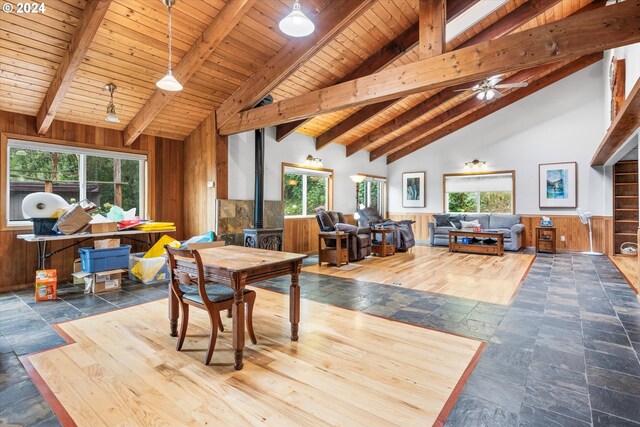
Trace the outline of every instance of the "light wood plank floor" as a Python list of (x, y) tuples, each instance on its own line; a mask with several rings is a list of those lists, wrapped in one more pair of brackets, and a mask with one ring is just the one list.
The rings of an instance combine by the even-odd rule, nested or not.
[[(230, 330), (220, 334), (211, 366), (203, 366), (202, 361), (208, 340), (208, 320), (201, 310), (192, 309), (190, 330), (182, 353), (175, 350), (175, 339), (167, 336), (166, 301), (159, 301), (62, 324), (60, 328), (77, 342), (28, 357), (30, 362), (79, 426), (120, 425), (234, 425), (320, 426), (325, 425), (432, 425), (480, 346), (478, 341), (400, 323), (303, 299), (300, 342), (289, 341), (288, 296), (258, 289), (254, 323), (259, 345), (246, 342), (244, 371), (233, 371)], [(230, 327), (230, 319), (224, 318), (225, 326)]]
[(451, 253), (447, 249), (422, 246), (415, 246), (410, 252), (400, 253), (384, 258), (372, 257), (356, 262), (364, 267), (348, 271), (338, 269), (325, 263), (321, 266), (316, 265), (305, 267), (302, 271), (395, 286), (398, 282), (403, 287), (466, 298), (503, 305), (509, 304), (513, 295), (534, 259), (534, 255), (507, 253), (501, 257), (477, 254)]
[(611, 256), (610, 258), (614, 265), (618, 268), (629, 284), (637, 293), (638, 291), (638, 258), (630, 256), (619, 256)]

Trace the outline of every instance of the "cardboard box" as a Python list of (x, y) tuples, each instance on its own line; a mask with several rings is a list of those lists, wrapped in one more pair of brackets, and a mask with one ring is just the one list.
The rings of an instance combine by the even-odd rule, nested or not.
[(63, 215), (59, 218), (55, 226), (56, 229), (60, 232), (68, 235), (82, 232), (89, 227), (89, 223), (92, 219), (90, 215), (86, 213), (84, 209), (79, 205), (72, 205), (72, 207)]
[(120, 239), (103, 239), (99, 240), (95, 240), (94, 243), (94, 249), (102, 249), (119, 248), (120, 246)]
[(117, 230), (117, 223), (115, 222), (102, 222), (98, 223), (92, 223), (90, 224), (91, 228), (90, 232), (94, 234), (97, 233), (101, 233), (116, 232)]
[(84, 279), (82, 278), (75, 277), (75, 273), (76, 273), (82, 272), (81, 258), (78, 258), (74, 260), (73, 267), (73, 271), (72, 276), (74, 285), (80, 285), (84, 284)]
[(225, 241), (220, 240), (220, 241), (209, 242), (197, 243), (191, 243), (187, 245), (187, 249), (191, 250), (195, 249), (197, 250), (209, 248), (225, 246)]
[(84, 272), (74, 273), (74, 277), (83, 279), (85, 284), (85, 293), (99, 293), (117, 290), (121, 289), (121, 274), (126, 270), (119, 269), (117, 270), (112, 270), (95, 273), (90, 273)]
[(40, 270), (36, 271), (35, 290), (35, 301), (40, 301), (55, 300), (57, 291), (57, 272), (54, 268), (50, 270)]

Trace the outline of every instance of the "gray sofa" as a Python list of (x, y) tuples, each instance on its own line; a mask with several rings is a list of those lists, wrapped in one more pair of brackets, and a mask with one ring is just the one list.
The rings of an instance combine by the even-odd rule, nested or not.
[(521, 221), (521, 215), (491, 214), (442, 214), (434, 216), (436, 221), (428, 223), (430, 243), (431, 246), (441, 245), (448, 246), (448, 232), (457, 228), (450, 223), (455, 223), (460, 220), (467, 221), (479, 220), (478, 221), (484, 231), (504, 231), (504, 250), (517, 251), (523, 246), (523, 233), (525, 228)]

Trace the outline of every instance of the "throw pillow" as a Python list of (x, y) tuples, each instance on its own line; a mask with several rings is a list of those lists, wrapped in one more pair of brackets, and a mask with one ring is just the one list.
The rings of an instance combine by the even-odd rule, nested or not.
[(462, 228), (461, 223), (461, 217), (460, 215), (456, 215), (454, 216), (449, 216), (449, 221), (451, 224), (453, 226), (458, 229), (460, 229)]
[(472, 221), (460, 221), (462, 230), (463, 229), (472, 229), (475, 227), (479, 227), (480, 225), (479, 221), (478, 220), (474, 220)]
[(436, 227), (450, 227), (451, 225), (449, 219), (449, 215), (447, 214), (442, 214), (438, 215), (434, 215), (434, 218), (436, 223)]

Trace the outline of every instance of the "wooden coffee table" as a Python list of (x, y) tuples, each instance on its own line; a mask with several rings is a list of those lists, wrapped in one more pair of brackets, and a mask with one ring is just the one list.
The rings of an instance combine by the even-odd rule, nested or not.
[[(504, 252), (504, 232), (492, 232), (484, 231), (480, 232), (460, 230), (449, 230), (449, 248), (450, 252), (462, 252), (488, 254), (493, 254), (498, 256), (502, 256)], [(458, 239), (464, 237), (479, 239), (495, 239), (497, 242), (490, 244), (486, 244), (481, 240), (475, 243), (463, 243)]]

